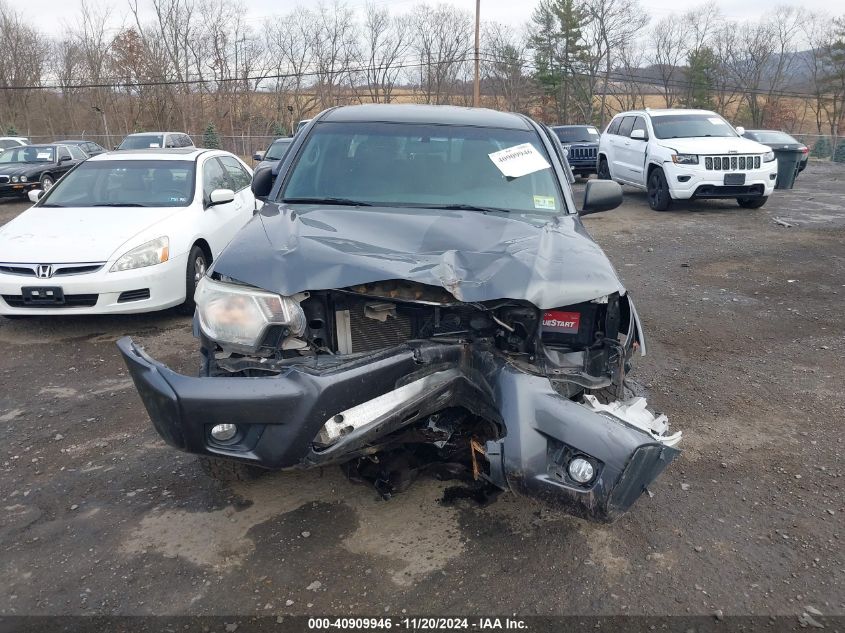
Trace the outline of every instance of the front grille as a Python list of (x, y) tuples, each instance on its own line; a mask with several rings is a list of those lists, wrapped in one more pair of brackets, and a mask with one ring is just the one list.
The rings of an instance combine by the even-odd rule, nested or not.
[(150, 298), (150, 290), (146, 287), (145, 289), (141, 289), (122, 292), (118, 298), (118, 303), (130, 302), (148, 299)]
[(724, 171), (742, 171), (755, 169), (759, 169), (761, 165), (761, 159), (760, 155), (750, 156), (741, 156), (732, 155), (728, 156), (705, 156), (705, 167), (707, 170)]
[(80, 294), (76, 295), (64, 295), (64, 303), (59, 305), (53, 304), (25, 303), (23, 295), (2, 295), (3, 300), (11, 307), (28, 308), (63, 308), (86, 307), (92, 307), (96, 305), (98, 298), (98, 294)]
[(410, 318), (399, 313), (396, 318), (390, 316), (383, 322), (364, 316), (364, 303), (360, 303), (350, 307), (350, 327), (352, 351), (354, 353), (381, 349), (396, 346), (410, 339), (412, 331)]
[[(92, 273), (98, 271), (104, 266), (104, 262), (99, 263), (61, 264), (52, 264), (52, 273), (50, 277), (75, 275)], [(38, 276), (37, 270), (40, 264), (0, 263), (0, 273), (36, 277)]]
[(0, 175), (0, 184), (8, 184), (10, 181), (10, 177), (7, 175)]
[(568, 147), (568, 158), (575, 160), (581, 160), (596, 159), (597, 155), (597, 147)]
[(754, 185), (700, 185), (693, 194), (693, 198), (722, 198), (740, 196), (762, 196), (764, 193), (764, 186), (759, 183)]

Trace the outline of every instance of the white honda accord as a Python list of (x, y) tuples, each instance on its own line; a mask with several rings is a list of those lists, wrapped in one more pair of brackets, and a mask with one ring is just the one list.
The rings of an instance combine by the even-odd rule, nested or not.
[(237, 156), (218, 150), (188, 148), (127, 151), (101, 154), (86, 160), (56, 183), (48, 192), (32, 191), (29, 198), (37, 204), (0, 228), (0, 313), (4, 316), (138, 313), (180, 306), (192, 313), (195, 286), (213, 260), (254, 213), (257, 204), (250, 189), (251, 171)]

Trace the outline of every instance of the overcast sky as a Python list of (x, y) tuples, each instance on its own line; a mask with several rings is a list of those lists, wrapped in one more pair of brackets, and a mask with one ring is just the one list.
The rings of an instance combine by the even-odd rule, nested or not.
[[(26, 14), (30, 16), (38, 16), (37, 25), (50, 34), (60, 34), (64, 23), (74, 23), (80, 0), (25, 0)], [(529, 18), (537, 0), (482, 0), (482, 18), (521, 27)], [(729, 18), (755, 20), (771, 11), (774, 0), (717, 0), (723, 15)], [(298, 0), (243, 0), (251, 19), (257, 24), (266, 16), (283, 13), (300, 4), (312, 5), (317, 3)], [(689, 0), (641, 0), (641, 5), (650, 12), (654, 20), (672, 12), (693, 7), (700, 3)], [(800, 6), (807, 11), (835, 11), (840, 0), (796, 0), (785, 3)], [(373, 0), (378, 7), (386, 6), (398, 12), (410, 11), (421, 0)], [(88, 0), (92, 4), (107, 2), (113, 6), (116, 20), (128, 15), (126, 0)], [(474, 11), (475, 0), (430, 0), (428, 4), (437, 4), (442, 1)], [(346, 4), (351, 7), (364, 7), (367, 0), (347, 0)], [(18, 1), (13, 1), (11, 6), (16, 6)], [(845, 7), (841, 7), (840, 12), (845, 12)]]

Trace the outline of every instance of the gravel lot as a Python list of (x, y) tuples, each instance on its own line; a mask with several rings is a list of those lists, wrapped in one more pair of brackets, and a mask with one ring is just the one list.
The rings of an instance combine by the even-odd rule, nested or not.
[[(732, 202), (700, 202), (661, 214), (648, 210), (644, 194), (629, 190), (623, 208), (587, 218), (584, 223), (610, 256), (635, 299), (649, 337), (650, 355), (639, 363), (635, 375), (650, 388), (652, 405), (667, 412), (674, 427), (684, 431), (683, 454), (624, 518), (609, 527), (571, 519), (507, 494), (485, 509), (464, 500), (450, 507), (439, 504), (444, 484), (422, 480), (387, 503), (370, 488), (347, 482), (338, 470), (267, 476), (251, 484), (226, 487), (203, 477), (193, 457), (168, 449), (154, 432), (113, 343), (125, 333), (138, 337), (153, 355), (184, 372), (196, 372), (197, 356), (189, 319), (170, 313), (122, 318), (38, 318), (0, 322), (0, 498), (3, 510), (0, 520), (0, 614), (403, 614), (714, 614), (800, 614), (809, 604), (826, 615), (845, 614), (843, 451), (845, 320), (845, 167), (813, 161), (791, 192), (777, 192), (762, 210), (742, 210)], [(0, 201), (0, 224), (10, 220), (27, 205)]]

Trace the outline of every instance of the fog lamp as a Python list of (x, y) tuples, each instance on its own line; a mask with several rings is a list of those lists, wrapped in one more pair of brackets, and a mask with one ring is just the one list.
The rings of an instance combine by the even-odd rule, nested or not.
[(223, 442), (231, 440), (237, 434), (237, 426), (233, 424), (218, 424), (211, 428), (211, 435), (215, 440)]
[(589, 483), (593, 478), (595, 474), (595, 469), (592, 463), (588, 460), (582, 457), (575, 457), (570, 462), (568, 466), (568, 472), (570, 477), (575, 481), (581, 484)]

